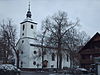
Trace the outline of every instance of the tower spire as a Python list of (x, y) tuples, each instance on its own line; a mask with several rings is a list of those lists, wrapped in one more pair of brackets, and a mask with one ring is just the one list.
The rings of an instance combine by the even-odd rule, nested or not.
[(30, 1), (29, 3), (28, 7), (29, 6), (26, 16), (26, 18), (31, 18), (32, 14), (31, 16), (30, 5)]
[(28, 7), (29, 5), (28, 11), (30, 11), (30, 2), (29, 0), (29, 4)]

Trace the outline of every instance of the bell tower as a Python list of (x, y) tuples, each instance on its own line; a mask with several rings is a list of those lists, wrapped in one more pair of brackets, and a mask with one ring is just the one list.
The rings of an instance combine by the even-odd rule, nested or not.
[(33, 20), (31, 18), (32, 15), (30, 9), (30, 1), (29, 4), (28, 10), (26, 14), (26, 18), (23, 22), (19, 23), (21, 24), (20, 27), (20, 38), (28, 37), (31, 38), (36, 38), (36, 29), (37, 23), (33, 22)]
[[(34, 22), (31, 18), (32, 16), (30, 8), (30, 4), (29, 2), (28, 9), (28, 10), (26, 14), (26, 19), (22, 22), (20, 24), (20, 38), (17, 44), (17, 50), (19, 50), (19, 67), (22, 68), (37, 68), (37, 66), (33, 64), (33, 62), (37, 63), (36, 60), (32, 57), (35, 56), (34, 51), (37, 53), (38, 51), (38, 49), (37, 49), (33, 46), (30, 45), (32, 44), (36, 44), (36, 31), (37, 23)], [(40, 59), (39, 63), (40, 65), (40, 61), (41, 61)]]

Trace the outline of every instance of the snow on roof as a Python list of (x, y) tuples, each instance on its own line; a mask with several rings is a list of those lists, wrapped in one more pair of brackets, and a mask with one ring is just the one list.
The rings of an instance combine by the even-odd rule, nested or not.
[(23, 21), (32, 21), (32, 19), (31, 18), (27, 18)]

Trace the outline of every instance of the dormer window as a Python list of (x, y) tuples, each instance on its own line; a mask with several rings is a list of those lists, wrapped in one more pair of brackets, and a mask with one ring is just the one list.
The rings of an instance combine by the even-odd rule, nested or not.
[(33, 29), (33, 25), (31, 25), (31, 29)]
[(23, 25), (23, 32), (25, 28), (25, 25)]

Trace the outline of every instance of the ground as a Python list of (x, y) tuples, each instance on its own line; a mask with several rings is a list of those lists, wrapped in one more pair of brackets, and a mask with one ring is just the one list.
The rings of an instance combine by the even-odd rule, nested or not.
[[(60, 74), (56, 73), (44, 72), (29, 72), (23, 71), (22, 70), (21, 75), (73, 75), (71, 74)], [(81, 74), (84, 75), (92, 75), (90, 74)], [(79, 75), (80, 75), (80, 74), (79, 73)]]

